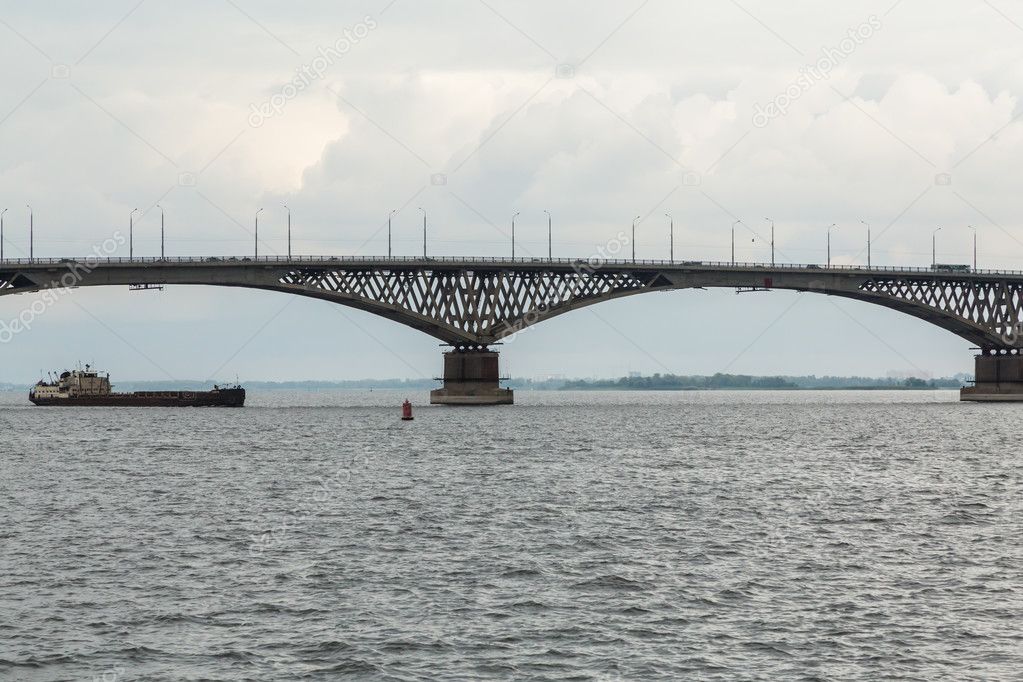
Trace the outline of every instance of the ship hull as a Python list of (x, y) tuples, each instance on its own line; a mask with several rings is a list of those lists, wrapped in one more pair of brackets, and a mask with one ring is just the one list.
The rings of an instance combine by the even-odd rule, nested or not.
[(243, 407), (245, 399), (245, 389), (237, 388), (206, 392), (177, 391), (145, 392), (69, 397), (48, 397), (30, 396), (30, 401), (37, 406), (64, 407)]

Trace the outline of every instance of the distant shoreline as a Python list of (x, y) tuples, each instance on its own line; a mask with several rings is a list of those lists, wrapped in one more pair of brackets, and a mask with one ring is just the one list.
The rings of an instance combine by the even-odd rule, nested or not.
[[(895, 379), (891, 378), (791, 376), (760, 377), (718, 374), (710, 376), (655, 375), (650, 377), (624, 377), (616, 379), (511, 379), (504, 383), (507, 387), (520, 391), (627, 391), (631, 392), (730, 391), (806, 391), (957, 390), (971, 382), (972, 378), (964, 375), (939, 379)], [(440, 380), (425, 379), (409, 380), (364, 379), (336, 381), (257, 381), (241, 382), (247, 389), (260, 391), (377, 390), (430, 390), (441, 386)], [(127, 381), (115, 383), (115, 390), (125, 392), (151, 390), (210, 390), (216, 382), (195, 380), (191, 381)], [(2, 383), (0, 392), (9, 393), (27, 392), (32, 386)]]
[(793, 387), (695, 387), (673, 388), (633, 388), (611, 387), (593, 387), (587, 388), (567, 387), (556, 390), (567, 391), (594, 392), (598, 391), (645, 392), (711, 392), (734, 391), (778, 391), (795, 392), (818, 391), (927, 391), (958, 390), (961, 386), (926, 386), (922, 387), (900, 386), (836, 386), (804, 387), (797, 386)]

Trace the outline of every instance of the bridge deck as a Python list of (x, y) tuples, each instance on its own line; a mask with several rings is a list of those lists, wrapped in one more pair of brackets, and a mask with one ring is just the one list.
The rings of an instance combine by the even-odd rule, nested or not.
[(844, 297), (888, 307), (945, 328), (988, 351), (1019, 352), (1023, 345), (1023, 270), (974, 270), (964, 265), (917, 267), (696, 261), (687, 260), (461, 257), (264, 256), (257, 259), (245, 256), (102, 258), (88, 256), (80, 258), (12, 259), (0, 261), (0, 296), (50, 289), (126, 285), (145, 289), (167, 285), (201, 285), (254, 288), (312, 297), (362, 309), (419, 329), (448, 343), (486, 346), (541, 321), (599, 302), (646, 292), (707, 288), (782, 289)]
[(198, 266), (205, 267), (232, 267), (264, 264), (276, 267), (329, 267), (402, 268), (546, 270), (569, 271), (580, 268), (660, 271), (667, 270), (682, 271), (699, 270), (777, 273), (808, 272), (824, 272), (856, 274), (933, 275), (939, 277), (1002, 278), (1023, 279), (1023, 270), (1010, 270), (934, 267), (801, 264), (754, 262), (729, 262), (682, 260), (553, 258), (451, 257), (429, 257), (297, 256), (226, 257), (222, 256), (192, 257), (136, 257), (132, 259), (122, 257), (104, 258), (86, 256), (73, 258), (0, 259), (0, 268), (9, 271), (44, 269), (83, 263), (89, 266), (135, 268), (141, 266), (159, 268)]

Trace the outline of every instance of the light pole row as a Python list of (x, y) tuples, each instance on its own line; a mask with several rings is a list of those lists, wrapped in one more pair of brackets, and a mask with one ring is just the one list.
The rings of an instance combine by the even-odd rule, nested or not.
[[(977, 269), (977, 230), (975, 226), (971, 225), (967, 225), (967, 228), (971, 230), (973, 234), (972, 244), (973, 248), (973, 252), (972, 267), (975, 272)], [(934, 229), (932, 233), (932, 269), (937, 265), (936, 258), (936, 234), (943, 229), (939, 226)]]
[[(516, 218), (521, 214), (521, 210), (513, 214), (511, 218), (511, 257), (514, 261), (516, 250)], [(552, 218), (550, 212), (545, 209), (544, 212), (547, 216), (548, 236), (548, 259), (552, 261)]]
[[(863, 220), (859, 221), (867, 228), (867, 267), (872, 268), (872, 240), (871, 225)], [(827, 267), (831, 268), (831, 231), (838, 228), (837, 224), (833, 223), (827, 227), (827, 240), (826, 244), (827, 254)], [(740, 225), (745, 225), (742, 220), (736, 220), (731, 226), (731, 264), (735, 266), (735, 226)], [(771, 225), (771, 265), (775, 266), (775, 224), (772, 218), (765, 218)], [(973, 261), (972, 266), (973, 270), (977, 270), (977, 229), (971, 225), (966, 226), (973, 232)], [(942, 228), (938, 227), (932, 231), (932, 268), (937, 265), (936, 260), (936, 235)], [(673, 250), (673, 224), (669, 252), (670, 261), (674, 263)], [(665, 214), (670, 219), (671, 215)]]
[[(287, 256), (290, 260), (292, 256), (292, 224), (290, 207), (286, 204), (282, 204), (287, 213)], [(258, 260), (258, 236), (259, 216), (265, 210), (261, 208), (256, 211), (254, 221), (254, 255)], [(162, 234), (162, 221), (161, 224), (161, 257), (163, 257)]]
[[(163, 207), (158, 204), (154, 206), (161, 210), (160, 235), (160, 256), (161, 260), (165, 258), (165, 213)], [(129, 260), (133, 262), (133, 240), (134, 218), (135, 214), (140, 212), (138, 208), (134, 208), (129, 215)]]
[[(34, 208), (26, 203), (29, 213), (29, 260), (34, 262)], [(0, 260), (3, 260), (5, 256), (4, 250), (5, 240), (5, 215), (9, 209), (5, 208), (0, 211)], [(129, 258), (133, 261), (133, 238), (134, 216), (139, 210), (138, 208), (132, 210), (129, 217)], [(163, 211), (161, 207), (161, 258), (163, 258), (164, 241), (163, 236), (164, 232)]]
[[(392, 220), (394, 215), (400, 212), (399, 208), (389, 211), (387, 224), (388, 230), (388, 258), (392, 258)], [(422, 211), (423, 215), (423, 259), (427, 258), (427, 238), (428, 216), (426, 209), (418, 206), (418, 210)], [(289, 259), (290, 257), (290, 240), (289, 242)], [(290, 227), (289, 229), (289, 241), (290, 239)]]
[[(669, 262), (674, 263), (674, 223), (672, 215), (665, 213), (664, 216), (669, 219)], [(769, 217), (764, 219), (770, 223), (770, 243), (772, 268), (776, 264), (775, 241), (775, 221)], [(873, 267), (871, 252), (872, 246), (871, 225), (863, 220), (859, 220), (867, 229), (867, 268)], [(516, 219), (522, 212), (514, 212), (511, 218), (511, 258), (515, 260)], [(636, 225), (642, 216), (637, 216), (632, 220), (631, 241), (631, 260), (636, 262), (636, 240), (635, 235)], [(391, 211), (388, 217), (388, 258), (392, 258), (392, 218), (399, 211), (396, 209)], [(827, 227), (827, 267), (831, 268), (831, 231), (839, 228), (835, 222)], [(731, 229), (731, 264), (735, 266), (735, 226), (745, 224), (741, 219), (733, 222)], [(548, 220), (548, 259), (552, 261), (552, 218), (550, 212), (545, 209)], [(966, 226), (973, 231), (973, 270), (977, 268), (977, 235), (975, 226)], [(423, 256), (426, 257), (427, 217), (426, 210), (421, 207), (418, 209), (423, 212)], [(936, 233), (942, 229), (938, 227), (932, 234), (932, 266), (936, 264)], [(290, 210), (289, 213), (289, 259), (291, 255), (290, 246)]]
[[(129, 213), (129, 260), (134, 260), (133, 234), (134, 230), (134, 218), (139, 209), (135, 208)], [(156, 204), (161, 212), (160, 235), (160, 258), (165, 259), (165, 214), (163, 206)], [(34, 259), (34, 212), (31, 205), (25, 204), (29, 211), (30, 261)], [(674, 263), (674, 223), (672, 215), (665, 213), (664, 216), (669, 219), (669, 262)], [(292, 258), (292, 232), (290, 207), (284, 204), (287, 214), (287, 250), (288, 258)], [(4, 260), (4, 243), (5, 215), (9, 209), (5, 208), (0, 211), (0, 260)], [(428, 213), (423, 207), (418, 208), (423, 214), (423, 258), (427, 258), (427, 243)], [(771, 251), (771, 266), (775, 266), (775, 221), (769, 217), (764, 219), (770, 223), (771, 233), (770, 243)], [(516, 219), (522, 212), (515, 212), (511, 219), (511, 258), (515, 260)], [(388, 258), (392, 258), (392, 218), (400, 210), (394, 209), (388, 214)], [(867, 228), (867, 268), (872, 267), (871, 252), (872, 245), (870, 224), (863, 220), (859, 221)], [(254, 226), (254, 255), (258, 260), (258, 238), (259, 216), (265, 210), (261, 208), (255, 213)], [(548, 259), (552, 261), (552, 217), (549, 210), (543, 209), (548, 219)], [(636, 245), (635, 232), (637, 221), (642, 219), (638, 215), (632, 220), (631, 245), (632, 262), (636, 261)], [(744, 224), (741, 219), (733, 222), (731, 228), (731, 265), (735, 266), (735, 226)], [(831, 268), (831, 231), (839, 227), (833, 222), (827, 229), (827, 267)], [(973, 270), (977, 270), (977, 227), (968, 225), (973, 234)], [(936, 234), (943, 229), (939, 226), (932, 231), (932, 268), (937, 265), (936, 258)]]
[[(521, 211), (517, 211), (511, 217), (511, 258), (514, 259), (516, 252), (516, 218), (521, 215)], [(392, 209), (388, 215), (388, 258), (392, 258), (392, 235), (393, 219), (394, 215), (400, 212), (399, 209)], [(549, 210), (543, 209), (547, 217), (548, 237), (548, 259), (553, 261), (552, 254), (552, 216)], [(427, 257), (427, 210), (419, 206), (418, 210), (422, 211), (423, 215), (423, 258)], [(635, 248), (634, 244), (635, 224), (635, 220), (633, 222), (633, 260), (635, 260)]]

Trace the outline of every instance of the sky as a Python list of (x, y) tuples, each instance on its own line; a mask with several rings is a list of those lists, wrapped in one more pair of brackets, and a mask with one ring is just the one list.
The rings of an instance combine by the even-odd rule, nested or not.
[[(1023, 150), (1023, 6), (1009, 1), (765, 2), (409, 0), (271, 2), (259, 0), (146, 0), (28, 3), (0, 0), (0, 207), (5, 213), (4, 255), (28, 255), (28, 207), (34, 211), (36, 257), (84, 256), (127, 228), (135, 207), (135, 254), (159, 255), (160, 209), (165, 211), (167, 255), (249, 255), (254, 215), (260, 207), (260, 254), (286, 253), (286, 208), (292, 212), (295, 254), (385, 255), (387, 214), (395, 208), (394, 253), (413, 256), (421, 247), (421, 206), (429, 212), (431, 255), (507, 255), (514, 212), (519, 255), (546, 253), (546, 209), (552, 213), (554, 256), (591, 257), (638, 216), (637, 257), (667, 258), (669, 213), (674, 219), (677, 258), (727, 261), (731, 224), (740, 219), (737, 259), (768, 261), (772, 219), (779, 262), (823, 263), (830, 225), (833, 263), (864, 263), (868, 223), (874, 265), (927, 266), (934, 240), (938, 262), (971, 263), (975, 227), (979, 267), (1023, 269), (1023, 229), (1018, 169)], [(73, 290), (0, 348), (0, 381), (31, 382), (43, 371), (91, 361), (121, 379), (337, 379), (438, 376), (442, 349), (434, 338), (362, 311), (276, 292), (172, 286), (160, 292), (95, 287)], [(941, 329), (881, 307), (808, 293), (689, 290), (636, 296), (588, 307), (538, 325), (502, 347), (502, 372), (520, 377), (607, 377), (633, 372), (943, 376), (973, 369), (971, 344)], [(0, 297), (0, 323), (16, 318), (38, 294)]]

